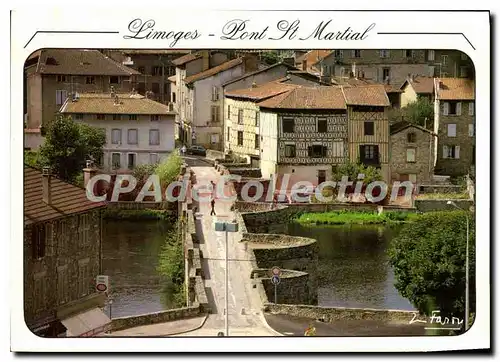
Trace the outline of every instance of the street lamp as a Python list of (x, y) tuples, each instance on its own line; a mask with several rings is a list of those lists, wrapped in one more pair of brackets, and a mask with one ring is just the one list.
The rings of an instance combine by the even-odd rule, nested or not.
[(466, 279), (465, 284), (466, 282), (465, 288), (466, 286), (465, 295), (465, 331), (467, 331), (469, 325), (468, 321), (469, 315), (469, 218), (467, 214), (467, 211), (458, 206), (454, 201), (448, 201), (447, 204), (452, 206), (460, 210), (465, 212), (466, 220), (466, 257)]
[(238, 232), (238, 224), (234, 219), (232, 222), (220, 221), (215, 221), (215, 231), (221, 232), (225, 232), (225, 328), (226, 336), (229, 336), (228, 313), (229, 315), (228, 304), (228, 232)]

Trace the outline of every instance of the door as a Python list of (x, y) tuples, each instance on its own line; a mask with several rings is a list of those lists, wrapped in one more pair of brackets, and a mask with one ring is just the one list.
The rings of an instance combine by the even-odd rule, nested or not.
[(318, 170), (318, 185), (325, 182), (326, 180), (326, 171), (324, 170)]
[(130, 169), (134, 169), (136, 164), (136, 154), (128, 154), (128, 168)]

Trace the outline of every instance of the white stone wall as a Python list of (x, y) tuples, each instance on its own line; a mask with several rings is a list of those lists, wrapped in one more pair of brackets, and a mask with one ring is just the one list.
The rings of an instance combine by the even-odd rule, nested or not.
[(260, 112), (260, 124), (261, 146), (262, 151), (261, 154), (261, 167), (262, 177), (266, 178), (270, 178), (273, 174), (277, 173), (278, 132), (278, 118), (276, 113), (264, 112)]

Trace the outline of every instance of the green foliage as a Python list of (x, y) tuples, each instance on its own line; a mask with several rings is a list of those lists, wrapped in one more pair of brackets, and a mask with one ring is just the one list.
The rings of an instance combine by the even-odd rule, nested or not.
[(88, 159), (100, 160), (103, 154), (103, 147), (105, 143), (105, 135), (102, 130), (87, 125), (74, 122), (70, 119), (59, 115), (55, 120), (51, 122), (47, 130), (44, 143), (40, 148), (40, 161), (43, 165), (51, 167), (53, 172), (61, 178), (69, 182), (74, 182), (77, 175), (80, 174)]
[(166, 187), (171, 183), (176, 180), (180, 172), (182, 164), (182, 160), (177, 149), (168, 156), (166, 160), (165, 160), (156, 167), (155, 172), (158, 176), (162, 187)]
[(461, 193), (433, 193), (419, 194), (416, 199), (425, 199), (440, 200), (461, 199), (469, 199), (470, 197), (469, 193), (463, 192), (459, 192)]
[(103, 212), (103, 219), (122, 220), (169, 220), (175, 217), (170, 210), (158, 209), (152, 209), (132, 210), (113, 208), (106, 208)]
[(372, 166), (367, 166), (359, 162), (358, 163), (347, 161), (341, 165), (337, 165), (333, 166), (332, 171), (333, 171), (332, 178), (337, 182), (341, 181), (343, 176), (348, 176), (349, 181), (357, 181), (359, 173), (364, 175), (363, 182), (367, 185), (374, 181), (379, 181), (383, 180), (380, 170)]
[(469, 274), (470, 290), (470, 312), (474, 312), (475, 308), (475, 222), (473, 214), (459, 211), (437, 212), (423, 214), (413, 223), (405, 225), (397, 237), (393, 240), (389, 249), (389, 259), (397, 280), (395, 285), (400, 294), (409, 300), (421, 313), (429, 315), (432, 310), (440, 310), (440, 316), (458, 317), (462, 319), (465, 311), (465, 272), (466, 238), (466, 215), (469, 216), (470, 224), (469, 258), (470, 262)]
[(156, 164), (143, 164), (135, 167), (133, 171), (133, 175), (139, 183), (141, 182), (145, 182), (150, 175), (154, 174), (158, 165)]
[(423, 127), (427, 126), (427, 129), (432, 129), (434, 120), (434, 106), (432, 102), (428, 99), (424, 97), (420, 97), (414, 102), (410, 103), (406, 106), (402, 108), (398, 109), (393, 109), (389, 114), (389, 119), (390, 123), (394, 123), (403, 120)]
[(297, 217), (295, 221), (302, 224), (325, 225), (359, 224), (365, 225), (374, 224), (395, 224), (413, 221), (419, 217), (419, 215), (414, 213), (398, 212), (388, 212), (380, 214), (376, 212), (363, 212), (341, 211), (332, 211), (334, 212), (318, 213), (304, 213)]
[[(180, 307), (186, 304), (185, 299), (184, 276), (185, 278), (184, 256), (184, 252), (182, 240), (179, 239), (177, 232), (173, 232), (166, 235), (165, 240), (159, 255), (159, 262), (157, 268), (158, 273), (165, 278), (166, 282), (164, 289), (165, 296), (167, 297), (167, 304), (171, 307)], [(177, 231), (178, 222), (174, 230)]]
[(40, 157), (38, 152), (30, 150), (31, 151), (26, 150), (25, 152), (24, 150), (24, 164), (26, 164), (32, 167), (36, 168), (40, 168), (41, 166)]

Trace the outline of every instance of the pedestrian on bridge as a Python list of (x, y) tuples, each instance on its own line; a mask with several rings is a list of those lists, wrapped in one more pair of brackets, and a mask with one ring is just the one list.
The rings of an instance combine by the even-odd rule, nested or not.
[(215, 198), (212, 198), (211, 203), (211, 212), (210, 214), (211, 216), (216, 215), (215, 208)]

